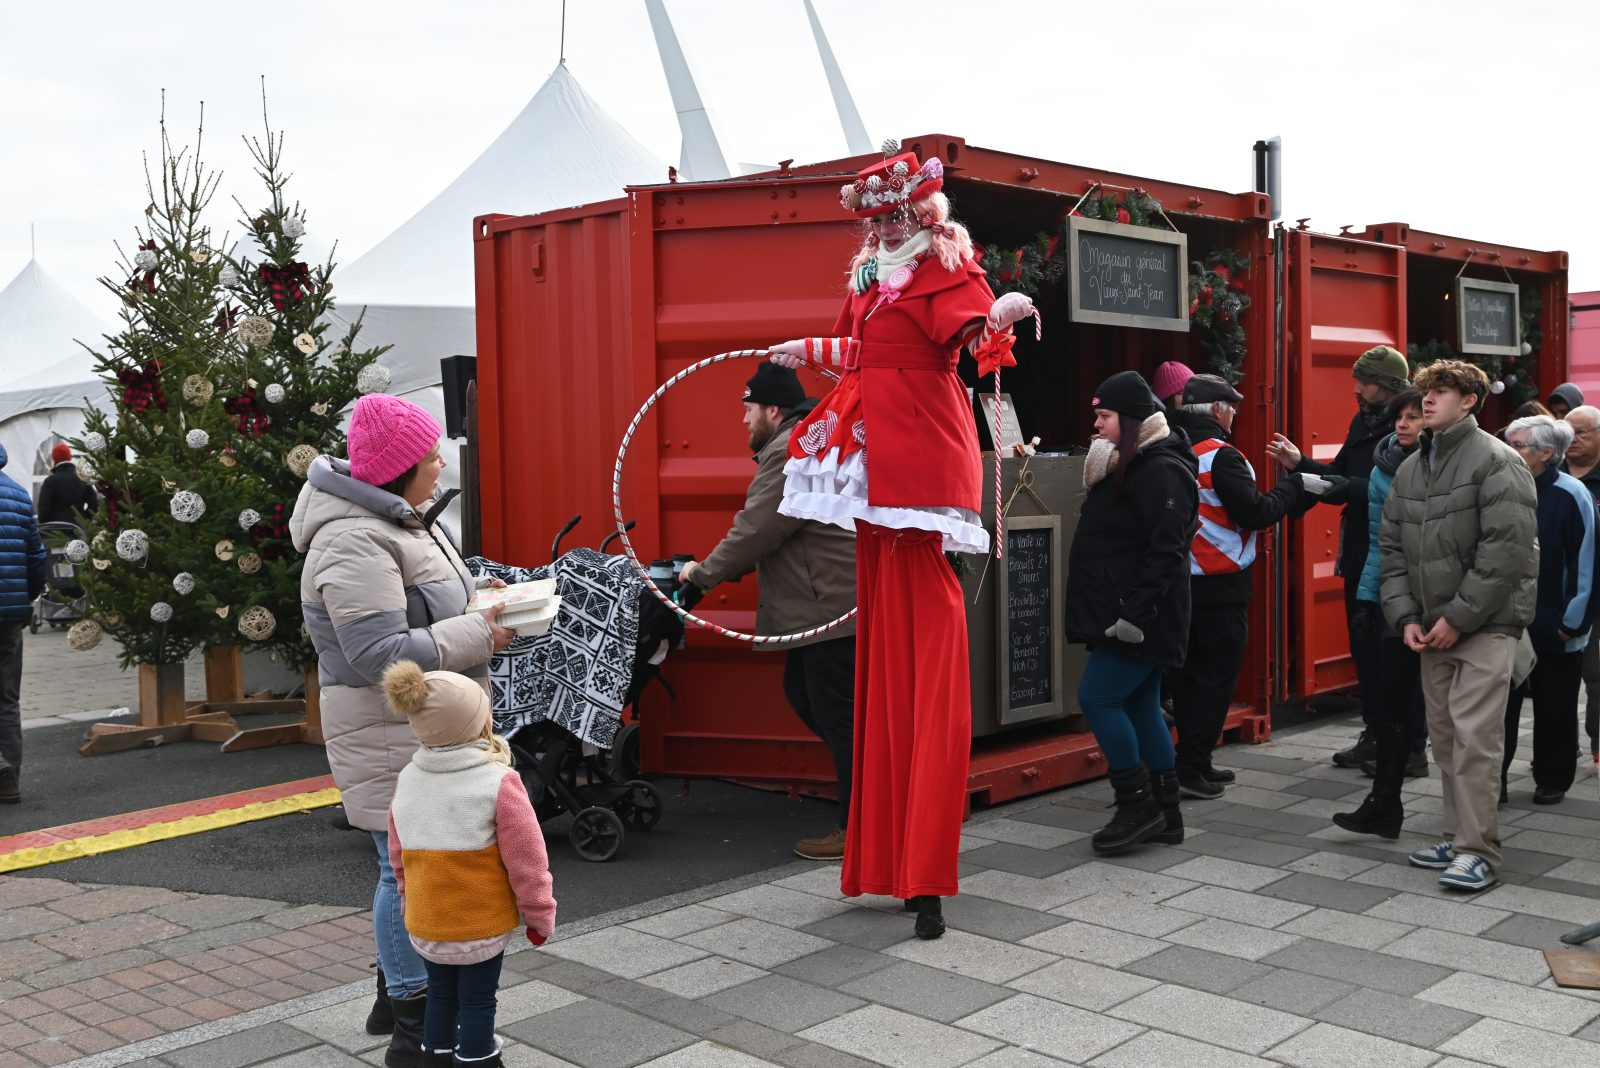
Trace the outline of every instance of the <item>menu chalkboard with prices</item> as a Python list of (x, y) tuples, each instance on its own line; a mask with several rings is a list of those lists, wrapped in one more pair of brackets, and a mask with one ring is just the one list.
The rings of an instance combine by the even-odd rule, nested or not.
[(999, 697), (1002, 710), (1020, 709), (1061, 711), (1063, 707), (1061, 608), (1057, 599), (1062, 563), (1061, 531), (1059, 516), (1008, 518), (1005, 525), (1005, 559), (999, 562), (998, 606), (999, 610)]
[(1189, 326), (1187, 236), (1181, 233), (1077, 217), (1069, 218), (1070, 265), (1069, 274), (1070, 316), (1073, 321), (1188, 332)]
[(1456, 279), (1455, 294), (1460, 351), (1466, 354), (1520, 355), (1520, 295), (1518, 286), (1509, 282), (1496, 282), (1462, 277)]

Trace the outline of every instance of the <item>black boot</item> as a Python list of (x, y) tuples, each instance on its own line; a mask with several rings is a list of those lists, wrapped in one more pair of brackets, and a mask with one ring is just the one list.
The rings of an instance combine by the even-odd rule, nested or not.
[(942, 899), (936, 895), (923, 895), (912, 899), (916, 903), (917, 917), (915, 928), (915, 933), (918, 938), (924, 940), (937, 939), (945, 933), (946, 927), (942, 915)]
[(457, 1063), (454, 1049), (438, 1051), (427, 1051), (425, 1055), (427, 1068), (452, 1068)]
[(393, 1018), (393, 1028), (390, 1045), (385, 1055), (384, 1064), (387, 1068), (428, 1068), (428, 1056), (422, 1044), (426, 995), (425, 991), (409, 998), (391, 998), (389, 1002)]
[(376, 975), (376, 997), (365, 1024), (367, 1034), (376, 1036), (393, 1033), (394, 1020), (386, 987), (386, 979), (380, 966)]
[(1165, 818), (1165, 826), (1148, 840), (1156, 843), (1171, 845), (1181, 844), (1184, 839), (1184, 827), (1180, 807), (1180, 788), (1176, 768), (1162, 772), (1157, 772), (1154, 777), (1153, 788), (1157, 799)]
[(1109, 777), (1114, 790), (1116, 813), (1109, 824), (1092, 836), (1092, 849), (1098, 853), (1116, 853), (1149, 840), (1166, 827), (1166, 815), (1152, 791), (1149, 773), (1143, 763), (1119, 772), (1112, 772)]
[(1358, 768), (1365, 761), (1374, 759), (1376, 750), (1375, 731), (1364, 729), (1354, 744), (1349, 748), (1335, 753), (1332, 758), (1335, 765), (1348, 768)]
[(1400, 793), (1406, 774), (1410, 750), (1409, 741), (1403, 728), (1389, 726), (1373, 731), (1376, 754), (1372, 791), (1356, 811), (1336, 814), (1331, 818), (1337, 826), (1356, 833), (1376, 835), (1390, 840), (1397, 839), (1405, 815)]

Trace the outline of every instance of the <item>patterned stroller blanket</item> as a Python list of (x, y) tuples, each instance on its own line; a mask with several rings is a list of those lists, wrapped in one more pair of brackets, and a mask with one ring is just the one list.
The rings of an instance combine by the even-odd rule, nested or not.
[(500, 578), (509, 584), (555, 577), (562, 604), (550, 631), (538, 637), (519, 638), (489, 662), (496, 731), (507, 736), (528, 724), (549, 721), (597, 748), (611, 748), (630, 689), (638, 635), (640, 579), (625, 556), (605, 555), (591, 549), (576, 549), (563, 554), (553, 565), (521, 569), (476, 556), (465, 561), (472, 574)]

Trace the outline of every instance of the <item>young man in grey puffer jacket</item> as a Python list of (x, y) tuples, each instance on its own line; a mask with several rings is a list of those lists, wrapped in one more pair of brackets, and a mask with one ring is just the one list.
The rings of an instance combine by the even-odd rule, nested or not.
[(1414, 385), (1423, 395), (1424, 431), (1417, 452), (1400, 464), (1385, 508), (1380, 531), (1382, 607), (1386, 618), (1421, 659), (1421, 677), (1432, 744), (1442, 781), (1444, 842), (1410, 854), (1413, 866), (1442, 870), (1440, 884), (1472, 892), (1493, 885), (1501, 858), (1497, 810), (1505, 702), (1519, 638), (1534, 616), (1539, 558), (1536, 490), (1531, 474), (1513, 449), (1479, 428), (1474, 413), (1489, 391), (1484, 371), (1462, 361), (1441, 361), (1419, 371)]

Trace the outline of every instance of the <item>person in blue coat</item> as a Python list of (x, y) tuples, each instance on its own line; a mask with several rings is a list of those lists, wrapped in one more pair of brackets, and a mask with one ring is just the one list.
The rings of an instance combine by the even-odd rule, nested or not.
[(20, 703), (23, 631), (31, 618), (32, 603), (45, 588), (47, 555), (38, 532), (32, 499), (27, 490), (3, 472), (9, 456), (0, 444), (0, 803), (16, 803), (21, 800), (19, 777), (22, 754)]
[(1365, 614), (1363, 624), (1379, 635), (1378, 719), (1370, 728), (1374, 743), (1373, 788), (1358, 810), (1334, 814), (1333, 822), (1342, 829), (1396, 840), (1405, 815), (1400, 793), (1404, 778), (1427, 775), (1427, 732), (1425, 706), (1421, 694), (1419, 657), (1385, 621), (1381, 612), (1379, 531), (1382, 514), (1395, 474), (1403, 460), (1417, 449), (1424, 424), (1421, 393), (1408, 388), (1395, 396), (1385, 417), (1396, 428), (1377, 444), (1367, 486), (1370, 547), (1358, 580), (1356, 608)]
[(1538, 659), (1524, 687), (1512, 689), (1508, 704), (1502, 782), (1514, 754), (1524, 689), (1531, 694), (1534, 708), (1533, 753), (1534, 803), (1549, 805), (1562, 800), (1574, 781), (1578, 748), (1577, 706), (1583, 658), (1600, 601), (1595, 594), (1596, 571), (1600, 558), (1600, 541), (1596, 535), (1597, 516), (1593, 497), (1580, 481), (1558, 467), (1573, 439), (1573, 425), (1547, 416), (1533, 416), (1513, 421), (1506, 430), (1506, 443), (1516, 450), (1534, 475), (1538, 504), (1539, 569), (1534, 620), (1527, 629)]

